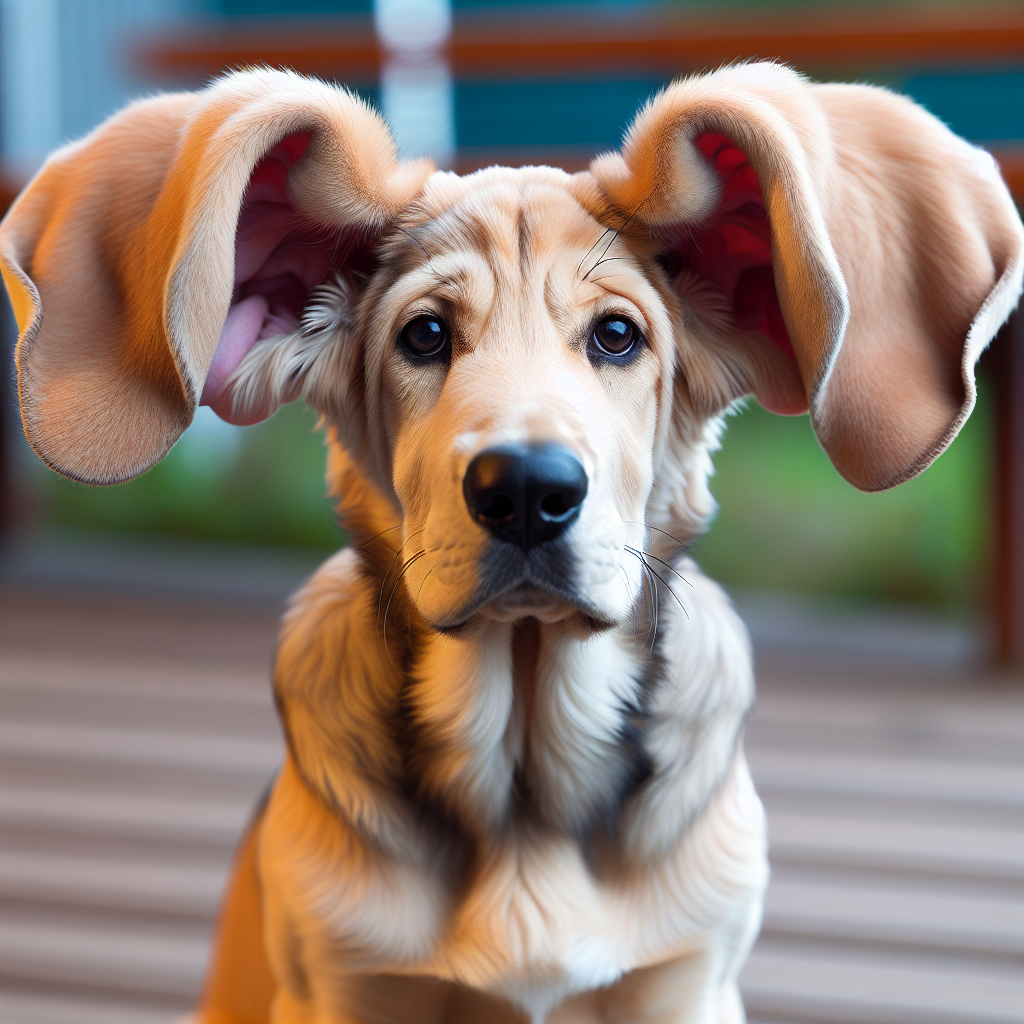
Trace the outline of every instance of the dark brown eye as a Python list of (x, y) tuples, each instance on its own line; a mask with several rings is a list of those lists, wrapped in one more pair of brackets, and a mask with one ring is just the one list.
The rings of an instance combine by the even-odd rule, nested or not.
[(415, 318), (405, 325), (399, 337), (400, 344), (411, 354), (421, 357), (430, 357), (439, 355), (445, 350), (449, 340), (449, 329), (442, 319), (429, 315), (423, 315)]
[(600, 321), (594, 328), (592, 337), (595, 347), (603, 354), (615, 356), (622, 356), (631, 351), (640, 338), (640, 332), (636, 325), (627, 318), (616, 316), (610, 316)]

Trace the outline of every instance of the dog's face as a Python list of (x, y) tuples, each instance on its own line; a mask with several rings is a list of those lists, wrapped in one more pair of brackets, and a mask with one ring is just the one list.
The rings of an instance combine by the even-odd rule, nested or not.
[(549, 622), (582, 612), (596, 625), (620, 622), (629, 612), (637, 586), (644, 539), (645, 512), (655, 470), (655, 449), (674, 371), (674, 323), (650, 270), (586, 206), (585, 184), (548, 169), (494, 170), (463, 178), (438, 174), (429, 180), (423, 196), (384, 247), (382, 264), (360, 305), (367, 393), (378, 398), (371, 414), (402, 513), (407, 588), (427, 622), (442, 628), (458, 627), (477, 615), (511, 621), (530, 614)]
[(140, 474), (164, 454), (187, 426), (200, 399), (234, 422), (252, 422), (300, 396), (319, 412), (348, 455), (348, 489), (401, 544), (392, 567), (425, 621), (454, 630), (479, 619), (569, 619), (590, 630), (624, 621), (640, 588), (643, 557), (668, 558), (668, 534), (689, 543), (714, 509), (706, 485), (720, 414), (746, 393), (777, 413), (809, 412), (821, 443), (844, 476), (863, 489), (886, 488), (922, 470), (949, 443), (974, 405), (973, 361), (1016, 303), (1024, 270), (1021, 223), (993, 164), (909, 101), (870, 87), (815, 86), (776, 65), (747, 65), (676, 83), (639, 113), (620, 152), (603, 155), (577, 176), (547, 169), (489, 170), (463, 178), (397, 159), (387, 127), (349, 93), (289, 74), (265, 71), (230, 75), (203, 93), (160, 97), (131, 106), (86, 139), (55, 154), (11, 210), (0, 233), (0, 262), (21, 330), (17, 351), (22, 416), (30, 442), (50, 466), (76, 479), (107, 484)]

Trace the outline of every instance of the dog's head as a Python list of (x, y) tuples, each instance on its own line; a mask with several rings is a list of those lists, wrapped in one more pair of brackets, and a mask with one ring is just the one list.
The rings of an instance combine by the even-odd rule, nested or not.
[(479, 617), (577, 619), (591, 629), (624, 621), (637, 597), (645, 548), (656, 559), (699, 532), (714, 509), (706, 483), (724, 409), (749, 392), (773, 412), (809, 414), (822, 444), (843, 476), (862, 489), (887, 488), (921, 471), (946, 447), (974, 406), (974, 361), (1015, 304), (1022, 284), (1022, 225), (992, 162), (904, 98), (862, 86), (814, 86), (776, 65), (747, 65), (676, 83), (641, 110), (622, 147), (576, 176), (548, 168), (489, 169), (464, 178), (398, 159), (386, 127), (374, 113), (346, 92), (278, 71), (233, 74), (205, 92), (143, 101), (53, 156), (15, 205), (0, 232), (0, 257), (21, 330), (17, 353), (22, 411), (29, 441), (50, 467), (77, 479), (103, 484), (132, 478), (162, 457), (189, 423), (200, 399), (234, 423), (254, 422), (300, 396), (321, 414), (336, 445), (330, 468), (357, 543), (388, 531), (408, 597), (434, 628), (453, 629)]

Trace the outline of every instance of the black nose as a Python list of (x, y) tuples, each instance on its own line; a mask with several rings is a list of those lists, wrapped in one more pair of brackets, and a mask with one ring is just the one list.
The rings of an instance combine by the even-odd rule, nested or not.
[(472, 516), (499, 538), (527, 550), (536, 545), (556, 538), (577, 518), (588, 488), (588, 478), (582, 465), (573, 453), (561, 445), (546, 443), (533, 445), (511, 444), (498, 446), (484, 450), (474, 458), (467, 469), (463, 484), (464, 497)]

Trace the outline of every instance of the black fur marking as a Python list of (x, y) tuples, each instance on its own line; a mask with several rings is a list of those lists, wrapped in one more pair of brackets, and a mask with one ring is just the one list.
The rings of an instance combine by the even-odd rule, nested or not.
[(299, 1002), (308, 1002), (312, 996), (312, 991), (302, 958), (302, 943), (298, 934), (293, 929), (289, 928), (285, 943), (286, 949), (286, 969), (288, 986)]

